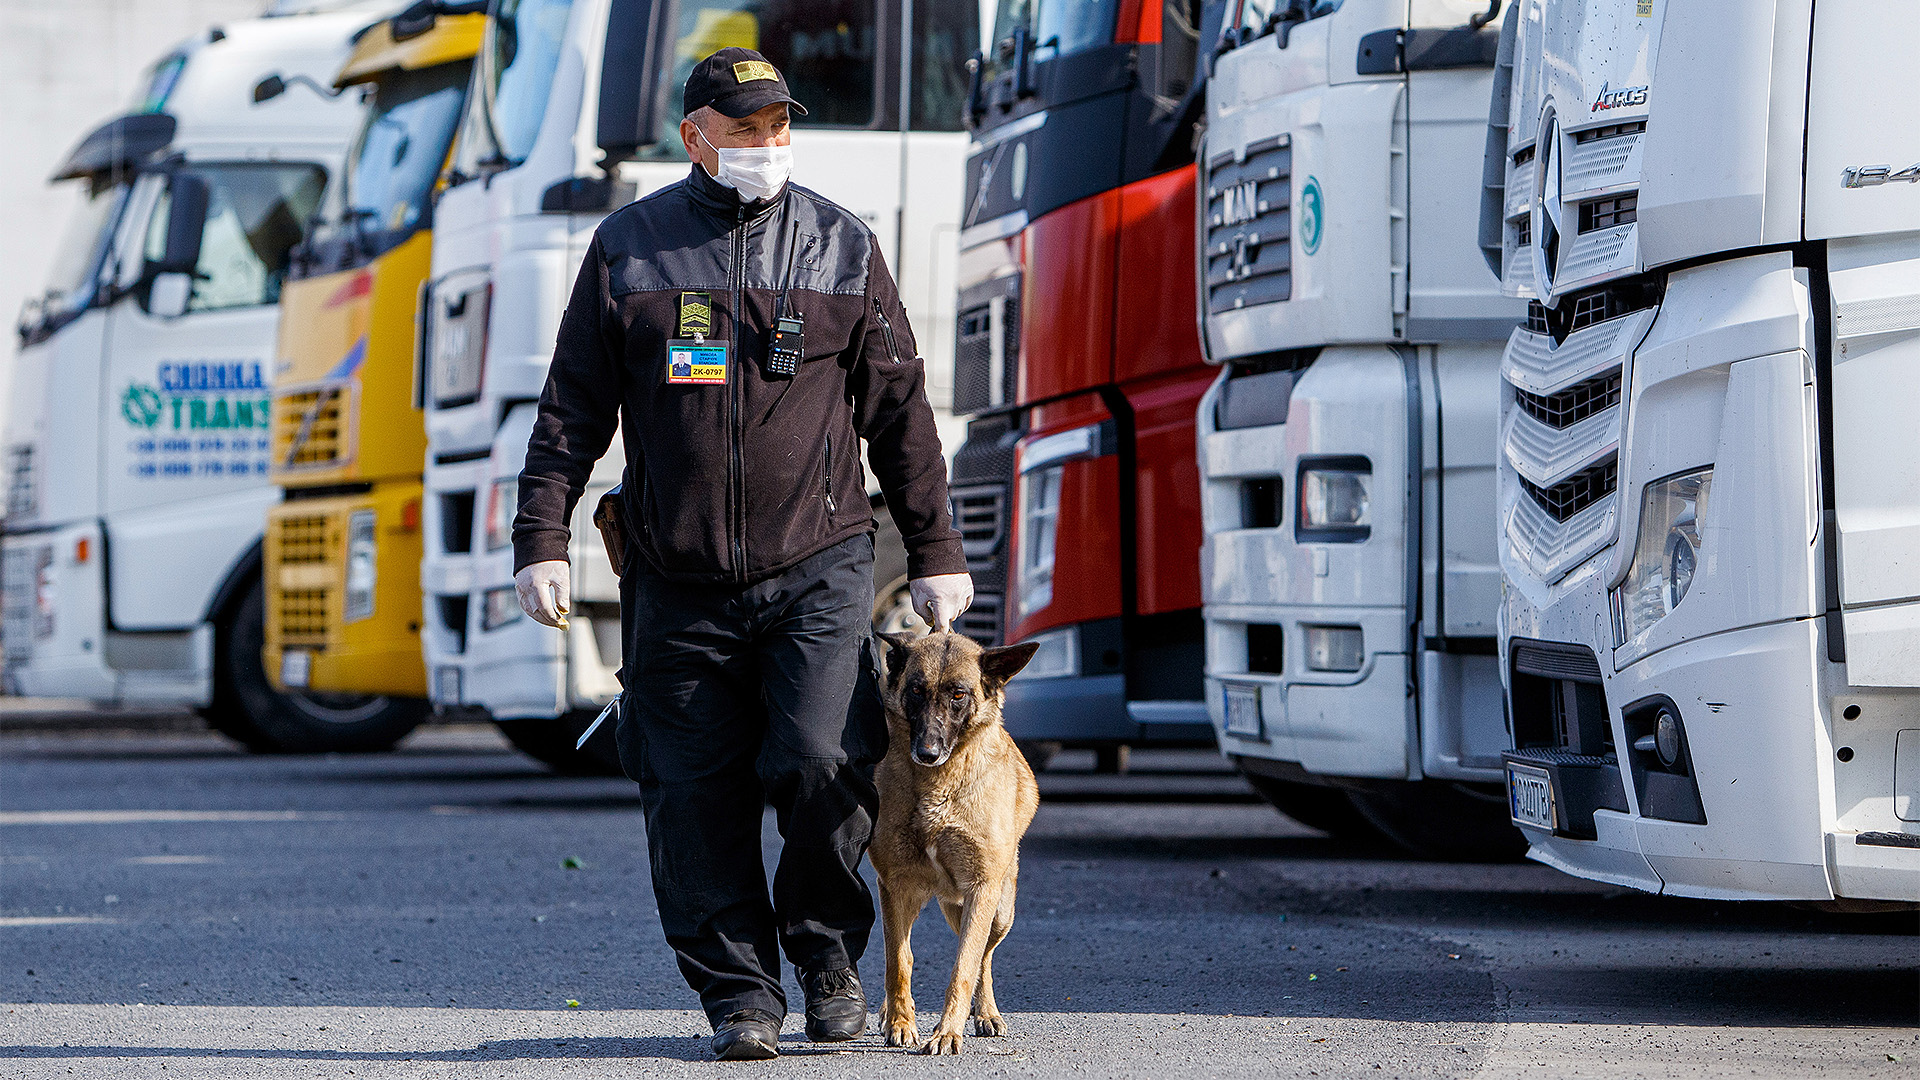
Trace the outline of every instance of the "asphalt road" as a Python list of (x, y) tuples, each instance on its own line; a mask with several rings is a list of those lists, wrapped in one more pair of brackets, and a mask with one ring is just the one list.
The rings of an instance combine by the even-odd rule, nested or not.
[[(1024, 847), (1018, 920), (996, 964), (1009, 1038), (968, 1040), (961, 1059), (911, 1057), (873, 1038), (814, 1048), (790, 1016), (780, 1061), (722, 1066), (707, 1060), (704, 1023), (673, 967), (656, 923), (634, 790), (626, 781), (551, 778), (508, 751), (487, 727), (425, 729), (391, 756), (256, 758), (198, 732), (0, 734), (0, 1077), (472, 1077), (776, 1075), (797, 1077), (1634, 1076), (1920, 1076), (1920, 921), (1912, 916), (1836, 917), (1781, 907), (1668, 901), (1575, 881), (1533, 864), (1465, 866), (1419, 863), (1329, 840), (1257, 804), (1210, 753), (1139, 755), (1126, 778), (1055, 770), (1042, 778), (1048, 796)], [(915, 939), (922, 1020), (940, 1008), (954, 940), (938, 914), (924, 914)], [(878, 943), (865, 966), (877, 1006)]]

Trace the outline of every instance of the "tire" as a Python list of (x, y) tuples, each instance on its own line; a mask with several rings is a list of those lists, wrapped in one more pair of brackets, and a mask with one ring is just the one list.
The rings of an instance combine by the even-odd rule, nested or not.
[(927, 623), (914, 611), (908, 579), (902, 574), (877, 590), (872, 619), (872, 628), (875, 633), (909, 633), (917, 636), (928, 632)]
[(423, 699), (380, 696), (281, 692), (270, 683), (262, 663), (265, 597), (261, 581), (256, 577), (217, 628), (214, 702), (206, 713), (212, 727), (257, 753), (357, 753), (389, 750), (430, 715), (432, 705)]
[(614, 733), (615, 724), (610, 716), (582, 748), (574, 748), (581, 734), (596, 718), (601, 710), (581, 709), (555, 717), (495, 719), (496, 726), (516, 749), (546, 766), (558, 775), (616, 777), (624, 775), (618, 756)]
[(1347, 793), (1356, 810), (1374, 827), (1407, 852), (1424, 859), (1455, 862), (1500, 862), (1516, 860), (1525, 854), (1528, 842), (1510, 820), (1507, 802), (1496, 792), (1447, 781), (1410, 782), (1390, 789)]
[(1287, 781), (1243, 772), (1243, 777), (1256, 792), (1279, 812), (1299, 823), (1341, 839), (1379, 842), (1380, 835), (1359, 812), (1342, 788)]
[(1016, 745), (1026, 759), (1030, 767), (1035, 774), (1043, 772), (1062, 749), (1062, 743), (1057, 741), (1033, 741), (1017, 740)]

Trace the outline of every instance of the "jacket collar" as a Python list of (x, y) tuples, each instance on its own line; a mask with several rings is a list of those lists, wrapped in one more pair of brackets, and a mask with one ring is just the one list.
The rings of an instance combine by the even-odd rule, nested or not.
[(697, 207), (725, 221), (736, 223), (742, 219), (741, 210), (746, 209), (746, 218), (757, 221), (769, 215), (784, 202), (790, 183), (771, 199), (742, 203), (738, 191), (720, 184), (697, 162), (691, 165), (687, 188), (690, 197)]

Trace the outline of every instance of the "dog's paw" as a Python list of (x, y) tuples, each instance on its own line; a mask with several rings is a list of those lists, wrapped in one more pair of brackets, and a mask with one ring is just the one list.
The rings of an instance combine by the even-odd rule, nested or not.
[(1007, 1031), (1006, 1024), (1002, 1016), (998, 1014), (991, 1015), (977, 1015), (973, 1018), (975, 1035), (981, 1037), (1000, 1037), (1005, 1036)]
[(886, 1025), (886, 1045), (900, 1047), (915, 1046), (920, 1043), (920, 1036), (915, 1021), (911, 1018), (889, 1021)]
[(921, 1054), (935, 1056), (958, 1056), (961, 1052), (963, 1037), (959, 1031), (947, 1031), (941, 1030), (936, 1032), (920, 1050)]

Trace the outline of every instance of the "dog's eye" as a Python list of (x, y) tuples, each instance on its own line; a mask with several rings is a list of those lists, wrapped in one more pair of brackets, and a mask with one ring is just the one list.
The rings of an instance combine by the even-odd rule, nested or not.
[(955, 687), (950, 694), (951, 698), (956, 702), (964, 701), (969, 697), (969, 689), (962, 687)]
[(909, 699), (918, 700), (925, 698), (925, 694), (922, 688), (918, 687), (909, 687), (906, 691), (906, 695)]

